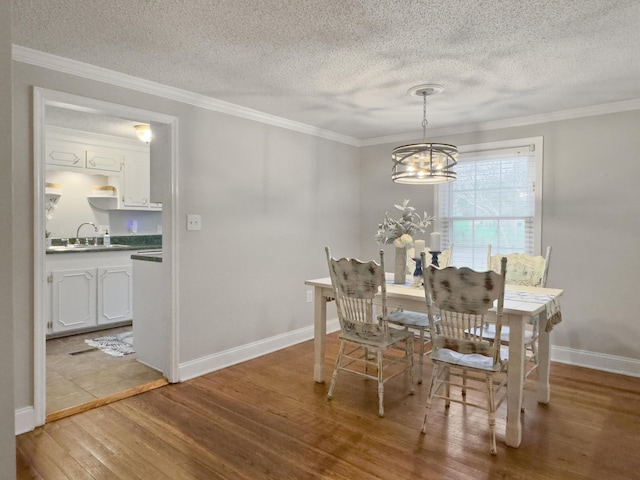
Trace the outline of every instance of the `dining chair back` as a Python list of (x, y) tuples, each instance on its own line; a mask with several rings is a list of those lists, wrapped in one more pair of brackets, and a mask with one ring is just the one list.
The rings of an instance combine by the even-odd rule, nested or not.
[[(494, 317), (495, 332), (499, 335), (502, 327), (502, 321), (507, 258), (501, 260), (500, 274), (492, 271), (479, 272), (466, 267), (448, 267), (441, 269), (430, 266), (424, 270), (424, 286), (432, 343), (431, 359), (434, 365), (421, 432), (425, 434), (428, 418), (433, 399), (444, 398), (447, 409), (454, 402), (485, 409), (489, 411), (490, 447), (492, 455), (497, 453), (495, 437), (495, 412), (506, 396), (506, 376), (508, 353), (499, 343), (485, 338), (482, 334), (488, 316)], [(476, 403), (474, 399), (467, 399), (467, 390), (477, 390), (486, 391), (487, 397), (486, 404)], [(451, 387), (460, 387), (463, 395), (459, 398), (451, 395)], [(495, 314), (489, 312), (497, 302)], [(440, 393), (444, 386), (444, 394)]]
[[(327, 398), (332, 398), (339, 372), (345, 371), (378, 381), (378, 397), (379, 415), (384, 416), (383, 396), (385, 383), (392, 378), (408, 370), (410, 385), (410, 393), (414, 393), (413, 364), (413, 335), (409, 332), (390, 328), (387, 322), (381, 320), (387, 315), (387, 304), (384, 262), (384, 252), (380, 250), (380, 264), (373, 261), (364, 262), (351, 258), (336, 259), (331, 257), (330, 249), (326, 246), (325, 250), (336, 302), (336, 306), (341, 330), (339, 337), (340, 347)], [(380, 295), (381, 315), (375, 315), (374, 297)], [(397, 351), (392, 354), (387, 353), (393, 350)], [(371, 367), (374, 373), (368, 372)]]
[(492, 255), (491, 245), (489, 243), (487, 257), (488, 270), (499, 271), (501, 258), (506, 257), (508, 262), (509, 268), (507, 272), (506, 284), (538, 287), (545, 287), (546, 285), (551, 253), (551, 246), (547, 247), (545, 256), (533, 255), (518, 253), (501, 254), (499, 253)]
[(452, 265), (452, 260), (454, 244), (450, 244), (449, 249), (443, 251), (439, 254), (438, 259), (438, 263), (440, 268), (445, 268)]

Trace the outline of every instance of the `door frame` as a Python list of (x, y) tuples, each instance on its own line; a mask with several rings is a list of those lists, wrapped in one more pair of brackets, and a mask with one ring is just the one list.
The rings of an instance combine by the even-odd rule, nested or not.
[(45, 304), (46, 271), (45, 262), (45, 222), (44, 199), (45, 175), (45, 116), (46, 106), (58, 106), (96, 114), (160, 125), (166, 131), (170, 132), (170, 143), (169, 154), (163, 160), (162, 170), (170, 175), (170, 181), (164, 182), (162, 194), (163, 206), (162, 220), (163, 228), (163, 262), (169, 262), (171, 285), (170, 306), (171, 319), (170, 326), (169, 371), (164, 373), (172, 383), (179, 381), (179, 346), (178, 335), (179, 331), (178, 306), (178, 231), (177, 226), (178, 198), (177, 194), (178, 176), (178, 118), (174, 116), (94, 99), (34, 86), (33, 95), (33, 145), (34, 199), (34, 249), (33, 253), (34, 269), (34, 360), (33, 385), (34, 419), (35, 426), (44, 425), (46, 420), (46, 337)]

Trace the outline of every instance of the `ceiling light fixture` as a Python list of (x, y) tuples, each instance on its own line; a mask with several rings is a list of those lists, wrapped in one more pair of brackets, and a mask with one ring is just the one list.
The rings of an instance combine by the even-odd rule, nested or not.
[(426, 141), (426, 98), (430, 95), (440, 94), (445, 89), (440, 85), (426, 84), (410, 88), (408, 93), (415, 96), (421, 96), (423, 100), (423, 119), (422, 123), (423, 133), (423, 142), (396, 147), (392, 152), (392, 180), (397, 183), (408, 184), (433, 184), (450, 182), (456, 179), (457, 175), (453, 168), (457, 163), (457, 157), (458, 151), (456, 146), (442, 143), (431, 143)]
[(152, 134), (151, 130), (150, 125), (144, 124), (135, 125), (136, 134), (139, 140), (149, 145), (151, 138)]

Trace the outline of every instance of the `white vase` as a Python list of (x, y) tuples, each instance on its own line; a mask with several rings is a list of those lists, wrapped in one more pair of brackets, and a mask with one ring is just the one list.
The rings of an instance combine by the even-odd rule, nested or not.
[(394, 284), (405, 284), (407, 272), (406, 273), (407, 263), (407, 247), (406, 246), (402, 247), (395, 247), (395, 261), (394, 280)]

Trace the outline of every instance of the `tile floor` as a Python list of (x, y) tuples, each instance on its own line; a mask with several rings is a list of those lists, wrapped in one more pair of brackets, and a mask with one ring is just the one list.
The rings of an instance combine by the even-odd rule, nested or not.
[(46, 351), (46, 415), (112, 395), (137, 386), (163, 378), (161, 373), (144, 365), (136, 360), (135, 354), (116, 357), (108, 355), (87, 345), (83, 340), (119, 333), (132, 329), (131, 325), (112, 329), (47, 340)]

